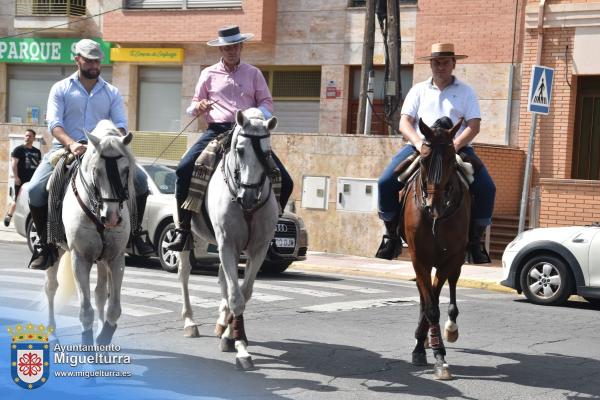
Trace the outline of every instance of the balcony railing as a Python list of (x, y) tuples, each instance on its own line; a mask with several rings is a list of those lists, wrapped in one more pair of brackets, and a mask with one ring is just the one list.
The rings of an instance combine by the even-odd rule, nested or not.
[(242, 8), (242, 0), (124, 0), (125, 7), (129, 9), (179, 9), (222, 8)]
[(86, 0), (16, 0), (16, 16), (81, 16), (86, 14)]

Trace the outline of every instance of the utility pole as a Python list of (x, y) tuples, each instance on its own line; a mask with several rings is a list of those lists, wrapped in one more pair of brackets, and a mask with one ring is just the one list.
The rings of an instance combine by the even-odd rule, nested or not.
[(374, 37), (375, 29), (375, 0), (366, 0), (365, 30), (364, 32), (361, 77), (359, 104), (357, 120), (357, 129), (356, 133), (360, 135), (364, 133), (363, 128), (364, 130), (367, 101), (367, 94), (369, 74), (373, 69)]
[(389, 72), (389, 78), (385, 90), (385, 94), (388, 99), (388, 107), (390, 107), (390, 114), (387, 115), (389, 126), (388, 130), (390, 135), (394, 134), (398, 131), (400, 116), (401, 89), (400, 74), (400, 51), (401, 53), (399, 7), (398, 0), (387, 0), (387, 40), (389, 60), (388, 70)]

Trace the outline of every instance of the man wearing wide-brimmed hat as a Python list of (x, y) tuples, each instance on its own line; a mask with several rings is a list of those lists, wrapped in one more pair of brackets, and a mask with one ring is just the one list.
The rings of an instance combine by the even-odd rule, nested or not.
[[(227, 26), (219, 29), (217, 38), (208, 42), (209, 46), (218, 47), (221, 55), (221, 61), (203, 70), (198, 81), (191, 104), (186, 111), (191, 116), (203, 115), (209, 126), (197, 142), (193, 144), (183, 156), (177, 168), (176, 194), (178, 221), (177, 235), (174, 241), (168, 246), (168, 250), (182, 251), (186, 245), (191, 225), (192, 212), (182, 207), (188, 195), (195, 161), (210, 142), (220, 134), (231, 130), (234, 126), (236, 111), (254, 107), (260, 109), (266, 118), (271, 118), (273, 111), (273, 100), (262, 72), (257, 68), (249, 64), (241, 62), (241, 54), (244, 42), (255, 36), (250, 33), (241, 33), (238, 26)], [(276, 155), (272, 153), (273, 159), (281, 173), (281, 189), (280, 204), (284, 209), (293, 188), (293, 181)]]
[(486, 168), (476, 155), (470, 144), (479, 132), (481, 118), (480, 109), (476, 93), (470, 86), (456, 78), (452, 73), (456, 65), (456, 60), (467, 58), (466, 55), (456, 54), (452, 43), (436, 43), (431, 46), (431, 54), (420, 59), (429, 61), (432, 73), (431, 78), (417, 84), (410, 90), (405, 99), (401, 111), (400, 130), (404, 138), (410, 142), (396, 154), (378, 181), (379, 205), (379, 215), (386, 227), (386, 234), (377, 253), (377, 257), (391, 259), (397, 257), (401, 250), (401, 241), (395, 235), (399, 214), (398, 192), (405, 184), (397, 180), (394, 172), (399, 165), (415, 152), (420, 152), (423, 142), (423, 137), (419, 131), (418, 122), (420, 118), (430, 127), (440, 118), (447, 117), (455, 124), (463, 117), (463, 124), (454, 138), (454, 146), (457, 152), (465, 153), (480, 166), (476, 171), (473, 182), (470, 187), (474, 200), (471, 216), (471, 225), (468, 250), (474, 263), (490, 263), (489, 257), (480, 244), (483, 233), (491, 221), (495, 197), (495, 185)]

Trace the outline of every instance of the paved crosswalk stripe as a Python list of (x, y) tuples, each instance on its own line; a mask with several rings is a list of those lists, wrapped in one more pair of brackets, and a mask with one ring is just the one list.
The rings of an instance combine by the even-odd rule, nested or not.
[(323, 287), (338, 290), (344, 290), (368, 294), (376, 294), (389, 292), (386, 290), (378, 289), (344, 284), (325, 282), (321, 282), (305, 280), (293, 278), (294, 279), (290, 279), (290, 282), (297, 283), (303, 285), (313, 286), (318, 287)]
[[(411, 306), (419, 303), (419, 296), (411, 296), (409, 297), (374, 299), (330, 303), (304, 307), (301, 309), (311, 312), (333, 312), (354, 310), (363, 309), (383, 307), (391, 305)], [(449, 299), (448, 298), (440, 297), (440, 304), (444, 303), (448, 303)]]
[[(181, 295), (162, 291), (142, 289), (123, 287), (122, 290), (122, 295), (125, 296), (138, 297), (181, 304)], [(190, 301), (193, 306), (197, 306), (203, 308), (214, 308), (219, 306), (220, 300), (207, 299), (196, 296), (190, 295)]]
[[(0, 315), (2, 319), (8, 319), (20, 321), (25, 321), (35, 323), (42, 323), (46, 324), (48, 320), (48, 316), (46, 311), (23, 310), (22, 308), (15, 308), (0, 306)], [(57, 314), (55, 317), (57, 326), (62, 330), (71, 327), (80, 327), (81, 325), (79, 319), (74, 317), (69, 317)]]
[(149, 306), (145, 305), (126, 303), (121, 304), (123, 314), (139, 317), (151, 316), (160, 314), (169, 313), (173, 311), (171, 310)]

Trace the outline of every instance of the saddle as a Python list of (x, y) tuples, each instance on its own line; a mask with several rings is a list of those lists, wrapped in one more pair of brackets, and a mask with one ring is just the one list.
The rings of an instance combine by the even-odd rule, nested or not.
[[(233, 129), (223, 133), (212, 140), (202, 152), (195, 163), (191, 179), (188, 196), (181, 207), (184, 209), (197, 213), (202, 213), (206, 218), (207, 214), (203, 206), (207, 189), (211, 178), (224, 154), (230, 150)], [(274, 166), (273, 172), (270, 176), (274, 194), (279, 202), (281, 191), (281, 175), (279, 169)]]
[(76, 157), (65, 149), (60, 149), (52, 155), (50, 162), (54, 167), (53, 171), (47, 185), (48, 197), (48, 224), (47, 228), (48, 238), (48, 243), (66, 243), (65, 231), (62, 219), (62, 207), (64, 196), (74, 172), (79, 168), (79, 164), (74, 162)]

